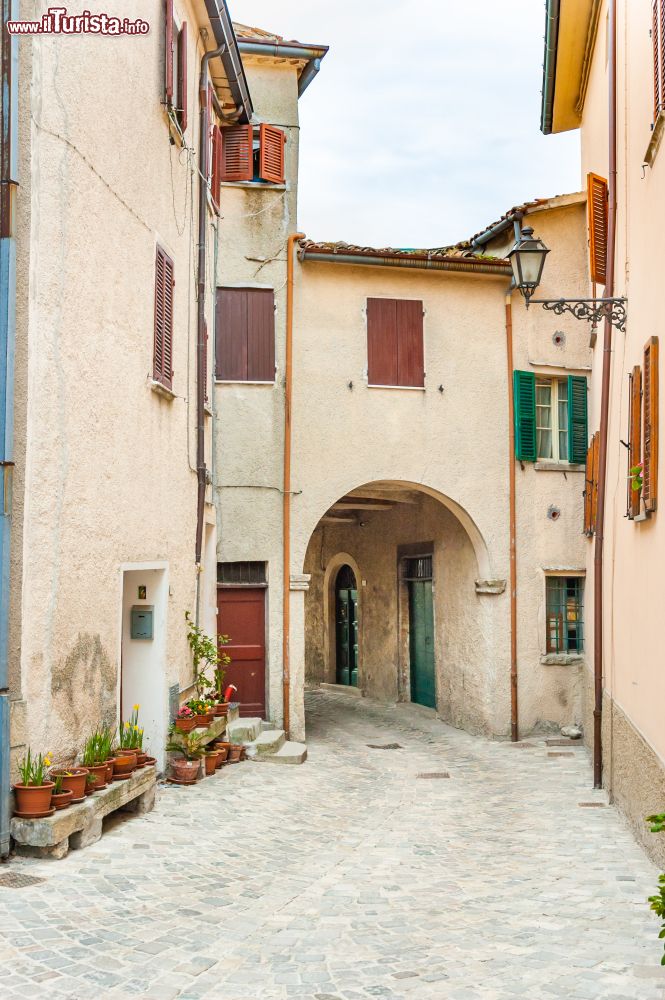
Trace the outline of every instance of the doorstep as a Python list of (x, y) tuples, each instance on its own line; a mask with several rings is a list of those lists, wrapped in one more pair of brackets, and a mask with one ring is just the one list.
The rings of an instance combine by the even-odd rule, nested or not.
[(108, 787), (89, 796), (82, 802), (61, 810), (46, 818), (31, 820), (12, 818), (10, 832), (18, 854), (56, 859), (66, 856), (70, 848), (77, 849), (87, 846), (101, 839), (103, 818), (118, 809), (142, 815), (152, 810), (155, 801), (156, 767), (152, 766), (136, 770), (128, 780), (112, 782)]

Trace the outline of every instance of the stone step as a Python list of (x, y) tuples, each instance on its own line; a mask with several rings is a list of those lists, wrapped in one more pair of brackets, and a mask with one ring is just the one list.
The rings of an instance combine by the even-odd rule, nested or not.
[(285, 744), (285, 731), (273, 729), (262, 732), (254, 742), (253, 744), (256, 748), (257, 754), (273, 754), (278, 752)]
[(302, 764), (307, 758), (307, 748), (305, 744), (291, 741), (286, 741), (276, 753), (258, 753), (251, 759), (255, 762), (279, 764), (283, 765), (292, 764)]
[(240, 718), (228, 724), (227, 729), (227, 737), (230, 742), (235, 743), (248, 743), (257, 739), (261, 733), (262, 729), (262, 720), (259, 718)]

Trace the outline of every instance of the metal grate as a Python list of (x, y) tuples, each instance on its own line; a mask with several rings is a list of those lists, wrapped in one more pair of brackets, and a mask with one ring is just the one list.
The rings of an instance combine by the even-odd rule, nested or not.
[(447, 772), (428, 772), (426, 773), (421, 773), (417, 775), (417, 779), (449, 779), (451, 775)]
[(43, 883), (46, 879), (39, 877), (12, 873), (8, 874), (0, 875), (0, 887), (11, 888), (21, 888), (28, 887)]
[(433, 577), (432, 556), (428, 555), (405, 560), (404, 575), (404, 580), (431, 580)]
[(266, 566), (265, 562), (238, 561), (234, 562), (218, 563), (217, 579), (219, 584), (238, 586), (256, 586), (265, 585), (267, 581)]
[(397, 743), (389, 743), (380, 745), (368, 744), (368, 748), (372, 749), (383, 750), (391, 750), (404, 749), (401, 745)]
[(574, 758), (575, 756), (574, 752), (566, 751), (549, 751), (547, 755), (548, 757), (553, 759), (560, 758)]

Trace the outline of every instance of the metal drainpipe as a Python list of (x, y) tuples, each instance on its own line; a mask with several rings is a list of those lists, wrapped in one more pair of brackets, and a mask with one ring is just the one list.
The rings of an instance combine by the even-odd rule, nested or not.
[(207, 96), (208, 76), (207, 71), (210, 60), (220, 56), (227, 48), (224, 43), (216, 49), (205, 53), (202, 58), (199, 93), (200, 107), (199, 190), (198, 232), (197, 317), (197, 381), (196, 385), (197, 415), (197, 519), (195, 553), (196, 573), (196, 601), (195, 620), (198, 625), (200, 614), (200, 585), (207, 471), (205, 460), (205, 387), (204, 382), (205, 360), (205, 306), (206, 272), (207, 177), (208, 171), (208, 101)]
[(292, 415), (292, 373), (293, 367), (292, 352), (293, 330), (294, 280), (294, 245), (297, 241), (305, 238), (305, 234), (295, 232), (287, 238), (287, 287), (285, 369), (284, 426), (283, 493), (283, 687), (283, 728), (288, 739), (290, 727), (290, 525), (291, 503), (291, 437)]
[(18, 40), (6, 31), (6, 21), (19, 19), (19, 0), (2, 0), (1, 28), (0, 131), (0, 380), (0, 439), (0, 856), (7, 856), (10, 846), (10, 716), (8, 644), (10, 586), (10, 553), (12, 506), (14, 407), (14, 360), (16, 287), (15, 199), (18, 171)]
[[(594, 788), (601, 788), (603, 771), (602, 723), (603, 693), (603, 655), (604, 589), (603, 585), (605, 505), (607, 468), (607, 450), (611, 377), (612, 323), (606, 318), (604, 324), (604, 329), (599, 448), (598, 502), (594, 556), (594, 739), (593, 754)], [(608, 221), (607, 271), (605, 289), (605, 297), (612, 297), (614, 292), (617, 198), (617, 156), (616, 149), (617, 103), (616, 77), (617, 63), (616, 0), (610, 0), (608, 26), (609, 154)]]
[(516, 470), (514, 424), (513, 353), (513, 332), (511, 287), (505, 296), (505, 320), (509, 410), (509, 522), (510, 544), (510, 620), (511, 656), (510, 677), (511, 699), (511, 740), (516, 743), (519, 739), (518, 710), (517, 634), (517, 566), (516, 543)]

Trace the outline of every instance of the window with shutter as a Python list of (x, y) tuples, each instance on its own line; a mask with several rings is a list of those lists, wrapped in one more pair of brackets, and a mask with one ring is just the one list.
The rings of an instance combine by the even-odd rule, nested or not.
[(211, 194), (212, 200), (216, 210), (219, 212), (221, 192), (222, 154), (222, 135), (221, 130), (217, 124), (213, 125), (212, 144)]
[(659, 392), (658, 388), (659, 352), (658, 337), (651, 337), (644, 348), (643, 385), (643, 449), (642, 496), (646, 510), (653, 512), (657, 507), (658, 479), (658, 432)]
[(173, 261), (161, 248), (157, 247), (156, 258), (154, 321), (154, 339), (153, 378), (168, 388), (172, 388), (173, 340), (174, 269)]
[(606, 278), (607, 252), (608, 212), (608, 185), (606, 179), (589, 172), (587, 180), (587, 208), (588, 214), (591, 281), (605, 286)]
[(251, 125), (237, 125), (224, 128), (222, 132), (221, 161), (220, 180), (230, 182), (248, 180), (252, 180), (254, 175), (253, 156), (253, 130)]
[(261, 124), (259, 130), (259, 180), (275, 183), (284, 183), (285, 177), (285, 149), (286, 137), (283, 131), (271, 125)]
[(215, 336), (216, 378), (223, 381), (243, 381), (273, 383), (275, 378), (275, 332), (274, 291), (269, 289), (218, 288), (217, 295)]
[(178, 123), (182, 132), (186, 132), (188, 121), (188, 102), (187, 98), (188, 82), (187, 39), (187, 23), (184, 22), (178, 34), (177, 51), (177, 68), (178, 78), (177, 101), (177, 113)]
[(520, 461), (535, 462), (537, 457), (536, 438), (536, 382), (534, 373), (515, 370), (513, 378), (514, 410), (515, 429), (515, 458)]
[(209, 403), (208, 367), (208, 328), (207, 321), (204, 320), (204, 341), (203, 366), (204, 403)]
[(165, 102), (168, 108), (172, 108), (173, 104), (174, 90), (174, 59), (175, 55), (174, 44), (174, 17), (173, 0), (165, 0)]
[(570, 463), (581, 464), (585, 463), (588, 441), (587, 386), (587, 377), (573, 376), (568, 376), (568, 459)]
[(652, 7), (652, 37), (653, 59), (654, 95), (654, 123), (659, 114), (665, 110), (665, 0), (653, 0)]
[(630, 471), (640, 465), (642, 461), (641, 418), (642, 410), (642, 371), (640, 365), (634, 367), (630, 379), (630, 387), (628, 449), (628, 488), (627, 507), (628, 517), (632, 519), (640, 514), (641, 489), (633, 489), (634, 478)]
[(371, 386), (423, 388), (424, 382), (423, 304), (421, 300), (405, 300), (369, 298), (367, 302), (368, 381)]

